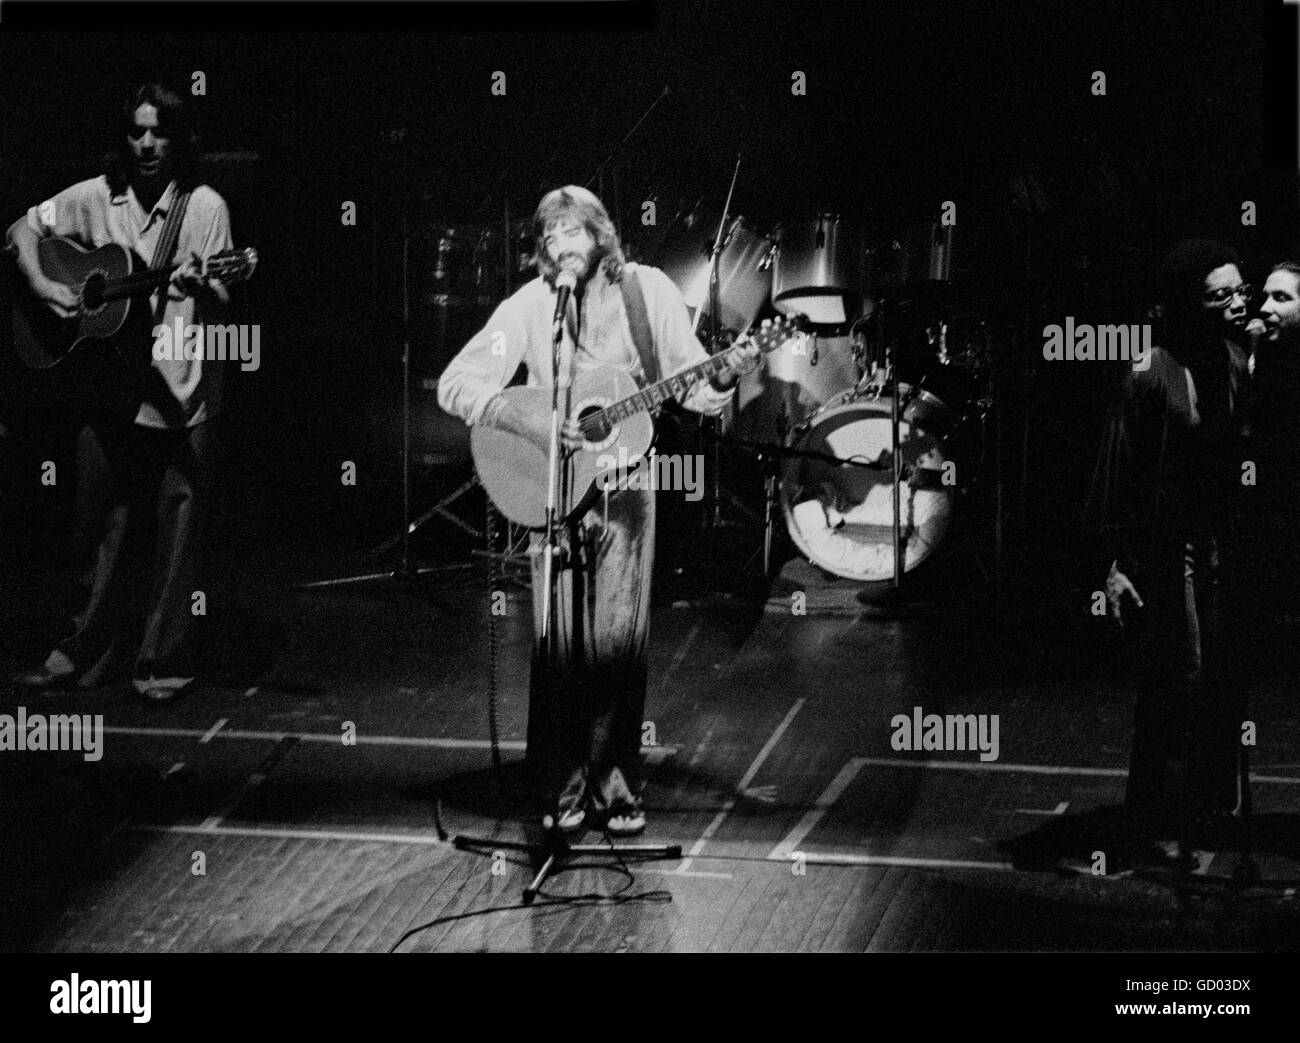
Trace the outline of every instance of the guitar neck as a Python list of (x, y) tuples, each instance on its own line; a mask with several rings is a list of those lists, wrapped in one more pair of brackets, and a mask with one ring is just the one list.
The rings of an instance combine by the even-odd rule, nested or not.
[(109, 300), (132, 296), (157, 287), (166, 283), (181, 265), (177, 263), (156, 269), (148, 269), (133, 273), (125, 278), (106, 281), (100, 295), (102, 300)]
[(649, 386), (634, 394), (602, 410), (604, 418), (611, 423), (652, 409), (687, 390), (700, 380), (714, 376), (724, 368), (730, 355), (741, 350), (741, 345), (734, 345), (707, 360)]

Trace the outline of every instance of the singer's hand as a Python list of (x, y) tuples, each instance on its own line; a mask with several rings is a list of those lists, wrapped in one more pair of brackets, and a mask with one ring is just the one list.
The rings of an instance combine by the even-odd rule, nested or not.
[(728, 368), (736, 373), (738, 377), (743, 376), (757, 368), (762, 359), (762, 353), (758, 346), (752, 341), (746, 341), (742, 349), (731, 356), (728, 362)]
[(581, 449), (585, 440), (580, 427), (574, 418), (566, 419), (561, 428), (561, 443), (563, 448), (569, 450)]
[(1120, 626), (1124, 626), (1121, 610), (1122, 599), (1126, 594), (1132, 598), (1138, 608), (1144, 607), (1142, 599), (1131, 582), (1118, 568), (1117, 562), (1113, 562), (1106, 580), (1106, 585), (1105, 589), (1110, 617)]
[(82, 301), (80, 295), (64, 284), (41, 276), (38, 280), (31, 283), (33, 294), (57, 316), (61, 319), (70, 319), (81, 313)]
[(752, 341), (747, 341), (740, 345), (734, 346), (729, 353), (724, 367), (712, 378), (712, 385), (719, 391), (727, 391), (736, 385), (741, 377), (756, 368), (761, 360), (762, 352)]

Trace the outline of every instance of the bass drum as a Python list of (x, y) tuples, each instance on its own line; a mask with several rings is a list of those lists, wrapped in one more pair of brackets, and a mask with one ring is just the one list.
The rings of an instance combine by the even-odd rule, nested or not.
[[(886, 394), (871, 394), (822, 410), (795, 437), (792, 448), (878, 466), (861, 467), (808, 457), (790, 456), (785, 460), (780, 485), (780, 497), (789, 533), (797, 548), (810, 562), (835, 575), (859, 581), (892, 581), (894, 573), (891, 437), (891, 399)], [(950, 482), (954, 469), (944, 443), (955, 419), (953, 412), (928, 393), (902, 383), (899, 434), (905, 473), (899, 496), (902, 516), (901, 534), (905, 545), (904, 572), (911, 571), (934, 552), (947, 532), (955, 506), (957, 489)]]

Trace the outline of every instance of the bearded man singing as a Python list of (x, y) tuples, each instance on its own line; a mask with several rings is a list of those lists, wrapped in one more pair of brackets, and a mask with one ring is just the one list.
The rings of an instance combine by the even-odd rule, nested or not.
[[(544, 806), (543, 825), (566, 832), (578, 830), (591, 814), (594, 824), (615, 835), (632, 835), (644, 830), (640, 742), (647, 683), (647, 645), (655, 528), (655, 493), (652, 489), (629, 487), (606, 492), (587, 513), (564, 524), (553, 627), (559, 652), (554, 677), (548, 673), (546, 650), (534, 643), (527, 744), (529, 769)], [(604, 365), (622, 369), (642, 387), (655, 376), (647, 373), (637, 341), (652, 343), (651, 366), (666, 377), (709, 359), (695, 335), (682, 294), (660, 269), (625, 262), (617, 233), (600, 199), (583, 188), (566, 185), (541, 199), (534, 220), (539, 275), (498, 306), (486, 326), (465, 345), (439, 379), (439, 405), (471, 426), (488, 425), (520, 435), (546, 450), (551, 436), (549, 412), (528, 415), (500, 394), (522, 362), (531, 386), (552, 386), (552, 321), (557, 305), (556, 276), (570, 271), (577, 280), (563, 323), (559, 371), (562, 388), (584, 372)], [(721, 374), (694, 384), (678, 397), (684, 408), (715, 415), (727, 404), (741, 375), (755, 366), (760, 352), (752, 347), (737, 353)], [(545, 596), (541, 534), (532, 538), (534, 623), (540, 634)], [(565, 420), (560, 437), (565, 450), (583, 446), (583, 436), (576, 421)]]

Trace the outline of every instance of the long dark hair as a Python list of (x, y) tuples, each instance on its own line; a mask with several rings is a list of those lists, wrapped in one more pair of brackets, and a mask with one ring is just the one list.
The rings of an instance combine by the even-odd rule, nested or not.
[(112, 192), (116, 194), (125, 191), (132, 167), (132, 153), (126, 139), (134, 125), (134, 114), (141, 105), (150, 104), (158, 110), (158, 133), (169, 138), (172, 175), (181, 191), (192, 189), (198, 184), (196, 165), (198, 140), (191, 116), (182, 96), (160, 82), (150, 81), (135, 86), (124, 100), (113, 131), (113, 147), (105, 161), (105, 171)]
[(618, 233), (604, 206), (598, 198), (587, 189), (572, 184), (552, 191), (542, 199), (534, 216), (534, 229), (537, 266), (540, 273), (548, 282), (553, 283), (557, 272), (557, 266), (551, 261), (545, 245), (545, 235), (549, 228), (564, 220), (573, 220), (584, 226), (595, 242), (598, 259), (597, 263), (602, 264), (611, 281), (619, 282), (625, 262)]

